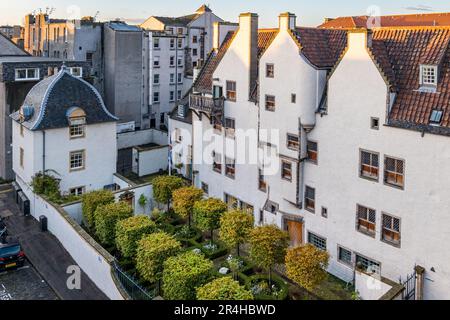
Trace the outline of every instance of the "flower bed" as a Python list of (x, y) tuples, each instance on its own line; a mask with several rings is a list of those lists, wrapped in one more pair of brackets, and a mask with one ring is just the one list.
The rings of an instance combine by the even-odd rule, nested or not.
[(270, 286), (269, 281), (269, 277), (266, 275), (259, 274), (248, 277), (246, 283), (246, 287), (251, 291), (254, 296), (255, 300), (288, 300), (288, 287), (287, 283), (280, 278), (276, 276), (272, 276), (272, 286)]
[(202, 238), (202, 234), (201, 233), (198, 229), (191, 227), (187, 225), (180, 225), (175, 227), (173, 233), (176, 239), (180, 241), (184, 241), (188, 242), (192, 241), (196, 242), (200, 242)]

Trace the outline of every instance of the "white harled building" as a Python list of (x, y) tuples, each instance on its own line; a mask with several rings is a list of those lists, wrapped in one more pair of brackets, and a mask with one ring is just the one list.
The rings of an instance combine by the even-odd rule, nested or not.
[(63, 194), (80, 195), (89, 191), (102, 189), (106, 186), (113, 184), (113, 176), (116, 172), (117, 147), (116, 132), (116, 123), (118, 119), (108, 112), (98, 91), (89, 83), (70, 74), (64, 65), (57, 74), (46, 78), (34, 86), (28, 94), (20, 110), (11, 115), (13, 122), (13, 170), (21, 187), (30, 186), (33, 176), (40, 172), (50, 172), (61, 180), (60, 187)]
[[(286, 13), (279, 16), (279, 29), (258, 29), (258, 15), (249, 13), (240, 15), (239, 27), (226, 32), (223, 43), (215, 46), (194, 84), (191, 94), (170, 116), (174, 165), (181, 162), (191, 170), (180, 170), (213, 197), (221, 198), (232, 207), (239, 207), (253, 213), (257, 223), (276, 224), (289, 232), (292, 245), (310, 243), (330, 253), (329, 272), (350, 283), (361, 270), (398, 283), (415, 272), (417, 277), (416, 297), (427, 299), (450, 299), (450, 273), (447, 267), (450, 257), (445, 245), (450, 239), (448, 230), (450, 206), (450, 67), (448, 63), (450, 31), (447, 27), (401, 27), (362, 29), (353, 30), (297, 27), (295, 15)], [(242, 162), (236, 151), (242, 141), (241, 130), (245, 131), (249, 140), (257, 140), (256, 147), (250, 145), (249, 152), (258, 154), (258, 162)], [(204, 135), (210, 128), (217, 142), (211, 146)], [(277, 170), (267, 170), (268, 162), (278, 165)], [(275, 140), (270, 135), (270, 130), (276, 130)]]

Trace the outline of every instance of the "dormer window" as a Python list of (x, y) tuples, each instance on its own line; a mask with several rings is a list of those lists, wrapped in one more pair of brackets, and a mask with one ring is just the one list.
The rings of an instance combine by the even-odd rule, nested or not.
[(69, 129), (70, 139), (73, 139), (82, 138), (85, 136), (86, 116), (85, 112), (82, 109), (75, 107), (68, 110), (68, 115), (67, 113), (69, 124)]
[(71, 74), (75, 77), (77, 77), (81, 78), (83, 76), (83, 72), (82, 67), (72, 67), (69, 69)]
[(443, 115), (443, 111), (437, 110), (433, 110), (430, 117), (430, 124), (433, 125), (440, 125), (442, 121)]
[(435, 87), (437, 86), (438, 76), (438, 70), (437, 66), (429, 65), (421, 65), (420, 70), (420, 82), (421, 86), (430, 87)]

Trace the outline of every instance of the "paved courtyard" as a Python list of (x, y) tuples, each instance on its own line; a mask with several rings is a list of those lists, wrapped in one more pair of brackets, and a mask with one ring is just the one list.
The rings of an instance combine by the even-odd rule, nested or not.
[[(48, 232), (44, 233), (40, 231), (39, 224), (33, 217), (25, 217), (19, 213), (18, 208), (14, 202), (12, 190), (0, 191), (0, 216), (4, 217), (8, 229), (9, 235), (19, 240), (25, 255), (37, 272), (45, 281), (54, 292), (59, 299), (66, 300), (107, 300), (108, 298), (96, 286), (84, 272), (81, 273), (81, 290), (70, 290), (67, 286), (67, 282), (68, 276), (67, 271), (68, 267), (77, 265), (74, 260), (61, 244), (58, 239)], [(0, 277), (0, 291), (10, 292), (3, 295), (21, 298), (18, 292), (23, 288), (27, 288), (26, 282), (21, 286), (21, 279), (34, 279), (33, 268), (26, 268)], [(47, 297), (51, 297), (46, 292), (42, 292), (42, 296)], [(36, 286), (36, 281), (32, 282), (31, 287)], [(5, 277), (3, 281), (3, 289), (1, 277)], [(18, 285), (14, 285), (16, 279)]]

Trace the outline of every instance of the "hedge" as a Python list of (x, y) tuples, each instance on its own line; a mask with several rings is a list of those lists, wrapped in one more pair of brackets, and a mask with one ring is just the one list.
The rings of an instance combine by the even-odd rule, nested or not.
[(156, 230), (156, 225), (148, 216), (140, 215), (138, 216), (134, 216), (124, 220), (118, 222), (116, 226), (116, 246), (123, 256), (128, 258), (132, 258), (135, 256), (138, 244), (138, 243), (144, 235), (152, 233)]
[(124, 202), (119, 202), (98, 206), (94, 214), (96, 230), (96, 234), (102, 244), (106, 246), (115, 246), (116, 230), (116, 224), (120, 221), (128, 218), (133, 215), (133, 210), (131, 206)]
[(239, 282), (234, 280), (230, 277), (221, 277), (197, 289), (197, 300), (214, 301), (222, 301), (245, 300), (253, 300), (253, 294), (243, 286), (240, 285)]
[[(288, 284), (284, 280), (277, 276), (272, 276), (272, 283), (276, 284), (280, 290), (279, 296), (274, 297), (273, 295), (259, 294), (252, 293), (256, 301), (257, 300), (287, 300), (289, 296), (289, 291)], [(261, 281), (267, 281), (268, 284), (271, 278), (267, 275), (257, 274), (259, 275), (254, 275), (249, 277), (245, 277), (246, 279), (246, 288), (251, 291), (252, 290), (252, 286)]]
[(167, 300), (194, 300), (196, 297), (196, 289), (206, 284), (211, 280), (214, 270), (213, 262), (205, 258), (202, 254), (198, 254), (192, 251), (189, 251), (178, 256), (170, 258), (164, 263), (163, 280), (163, 286), (164, 298)]
[(98, 206), (103, 205), (110, 204), (114, 202), (115, 198), (112, 192), (104, 190), (98, 190), (100, 191), (95, 191), (87, 193), (82, 196), (82, 212), (84, 224), (93, 231), (95, 231), (95, 219), (94, 215), (96, 210)]

